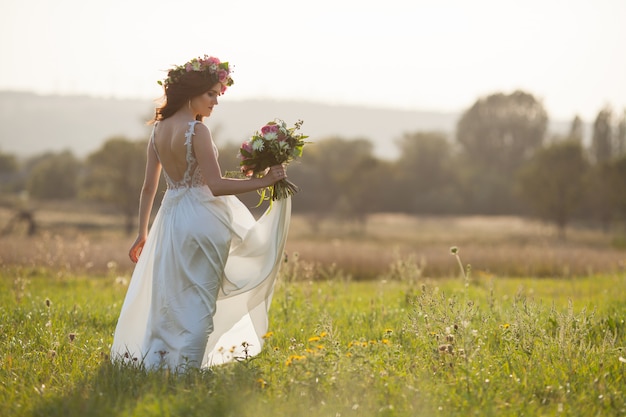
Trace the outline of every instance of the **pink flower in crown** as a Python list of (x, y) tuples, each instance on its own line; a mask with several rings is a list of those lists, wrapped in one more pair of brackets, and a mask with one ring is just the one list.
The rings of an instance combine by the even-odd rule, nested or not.
[(211, 63), (217, 65), (218, 65), (222, 62), (216, 57), (209, 57), (205, 56), (205, 60), (207, 63)]
[(226, 70), (220, 69), (217, 74), (218, 75), (218, 79), (220, 83), (224, 83), (227, 79), (228, 75), (228, 73)]

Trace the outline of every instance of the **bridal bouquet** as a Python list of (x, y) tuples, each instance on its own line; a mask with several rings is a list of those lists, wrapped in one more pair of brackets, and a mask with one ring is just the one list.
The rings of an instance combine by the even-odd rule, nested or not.
[[(290, 129), (282, 119), (276, 119), (267, 123), (248, 140), (242, 144), (239, 153), (241, 172), (248, 177), (256, 176), (261, 178), (268, 167), (281, 164), (287, 164), (301, 155), (307, 136), (296, 132), (304, 122), (299, 119)], [(274, 201), (286, 198), (298, 192), (299, 188), (289, 180), (284, 179), (261, 191), (259, 204), (268, 199)]]

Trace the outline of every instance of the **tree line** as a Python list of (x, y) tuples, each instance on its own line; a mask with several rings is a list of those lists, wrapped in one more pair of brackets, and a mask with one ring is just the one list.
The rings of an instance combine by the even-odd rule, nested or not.
[[(563, 233), (572, 222), (581, 222), (607, 229), (626, 218), (626, 110), (617, 115), (609, 106), (600, 110), (593, 124), (590, 141), (586, 141), (581, 117), (574, 117), (567, 135), (548, 135), (548, 115), (541, 102), (528, 92), (516, 91), (509, 94), (499, 92), (480, 98), (460, 115), (453, 138), (441, 132), (408, 132), (396, 141), (401, 153), (395, 160), (384, 160), (374, 156), (372, 138), (349, 139), (340, 137), (316, 138), (305, 149), (303, 157), (288, 168), (289, 178), (304, 190), (293, 198), (294, 212), (308, 215), (314, 225), (321, 219), (333, 217), (364, 223), (369, 214), (380, 212), (431, 215), (471, 214), (536, 216), (552, 223)], [(81, 199), (111, 204), (124, 216), (127, 230), (133, 231), (139, 194), (143, 179), (147, 141), (114, 136), (84, 160), (77, 159), (70, 151), (43, 154), (21, 162), (13, 155), (0, 153), (0, 175), (3, 194), (27, 193), (33, 199)], [(220, 164), (225, 171), (238, 170), (237, 145), (228, 144), (220, 148)]]

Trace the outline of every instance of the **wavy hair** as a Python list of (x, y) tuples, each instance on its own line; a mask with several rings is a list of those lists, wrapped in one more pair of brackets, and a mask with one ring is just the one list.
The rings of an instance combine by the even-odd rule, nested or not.
[[(175, 82), (164, 85), (164, 98), (162, 104), (156, 108), (154, 118), (151, 123), (169, 118), (184, 106), (188, 104), (191, 99), (207, 92), (215, 85), (219, 83), (217, 76), (212, 76), (208, 77), (204, 74), (192, 71), (180, 76)], [(198, 115), (195, 120), (201, 121), (203, 117)]]

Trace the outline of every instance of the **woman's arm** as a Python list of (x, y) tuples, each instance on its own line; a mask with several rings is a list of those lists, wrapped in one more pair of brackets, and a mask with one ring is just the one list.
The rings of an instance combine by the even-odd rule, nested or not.
[(214, 150), (211, 135), (209, 130), (204, 124), (196, 124), (195, 130), (195, 134), (192, 139), (197, 160), (204, 178), (214, 196), (240, 194), (255, 190), (269, 186), (282, 179), (286, 178), (285, 170), (282, 165), (271, 167), (267, 174), (262, 178), (239, 179), (233, 178), (223, 178), (216, 154)]
[(152, 143), (149, 141), (147, 151), (147, 159), (144, 182), (141, 190), (139, 208), (139, 229), (137, 237), (129, 252), (129, 258), (136, 263), (146, 241), (148, 232), (148, 225), (154, 200), (158, 187), (161, 169), (161, 165), (154, 150)]

